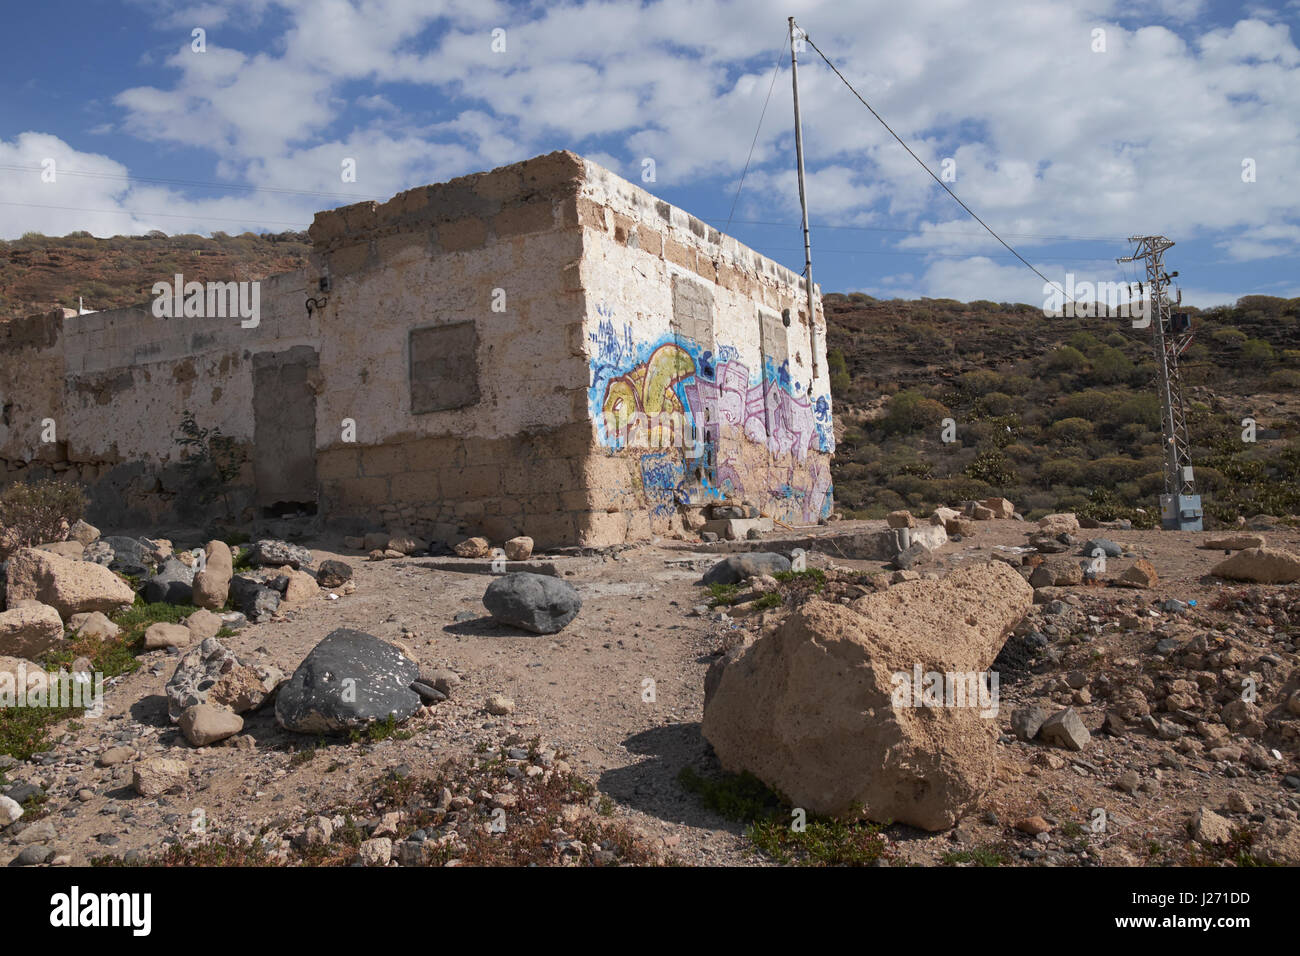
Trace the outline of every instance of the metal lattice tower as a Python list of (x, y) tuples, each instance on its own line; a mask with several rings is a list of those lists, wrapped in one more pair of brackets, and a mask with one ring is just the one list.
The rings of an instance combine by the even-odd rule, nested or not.
[(1202, 513), (1200, 496), (1196, 492), (1179, 359), (1192, 340), (1194, 334), (1187, 313), (1173, 313), (1167, 290), (1171, 276), (1164, 270), (1164, 252), (1174, 246), (1174, 242), (1163, 236), (1132, 236), (1129, 241), (1139, 244), (1132, 255), (1120, 258), (1117, 262), (1145, 261), (1146, 271), (1145, 291), (1150, 308), (1144, 320), (1151, 326), (1161, 402), (1164, 450), (1165, 494), (1161, 496), (1162, 525), (1167, 529), (1202, 530)]

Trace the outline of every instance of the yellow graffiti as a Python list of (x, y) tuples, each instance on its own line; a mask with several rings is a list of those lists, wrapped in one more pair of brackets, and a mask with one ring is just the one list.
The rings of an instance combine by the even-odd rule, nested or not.
[(663, 413), (683, 414), (686, 410), (673, 388), (677, 383), (695, 374), (694, 362), (686, 351), (674, 344), (666, 344), (659, 347), (646, 362), (608, 383), (602, 405), (604, 419), (620, 431), (630, 423), (633, 428), (637, 427), (638, 419), (647, 425), (652, 421), (663, 421), (658, 417)]

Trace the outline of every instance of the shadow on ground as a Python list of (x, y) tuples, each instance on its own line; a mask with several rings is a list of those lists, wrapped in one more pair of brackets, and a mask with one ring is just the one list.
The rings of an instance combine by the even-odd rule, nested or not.
[(599, 778), (599, 789), (619, 803), (673, 824), (726, 830), (739, 834), (745, 829), (744, 825), (724, 818), (704, 807), (695, 796), (684, 789), (676, 779), (682, 768), (689, 765), (705, 772), (717, 771), (716, 760), (701, 733), (700, 722), (667, 725), (634, 734), (622, 741), (628, 752), (647, 758), (628, 766), (605, 771)]

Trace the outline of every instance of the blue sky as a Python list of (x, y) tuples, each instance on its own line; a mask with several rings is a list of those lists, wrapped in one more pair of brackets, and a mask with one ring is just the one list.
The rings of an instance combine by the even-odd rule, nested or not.
[[(0, 238), (88, 230), (95, 234), (274, 231), (307, 226), (312, 212), (568, 147), (640, 182), (646, 158), (655, 162), (650, 190), (797, 270), (802, 270), (785, 16), (792, 14), (862, 94), (937, 173), (949, 159), (954, 191), (1049, 277), (1108, 282), (1132, 275), (1112, 259), (1129, 251), (1125, 235), (1152, 232), (1176, 239), (1168, 264), (1181, 272), (1185, 302), (1207, 306), (1253, 293), (1300, 297), (1300, 0), (1257, 5), (1196, 0), (950, 0), (819, 2), (788, 0), (515, 4), (482, 0), (234, 0), (228, 3), (45, 1), (7, 5), (0, 50), (7, 96), (0, 100)], [(963, 214), (808, 48), (800, 68), (816, 278), (825, 290), (1043, 303), (1042, 282)], [(779, 70), (739, 203), (731, 206), (778, 60)], [(42, 163), (54, 159), (55, 181), (42, 183)], [(347, 159), (356, 161), (356, 182), (340, 178)], [(193, 50), (195, 28), (206, 30), (204, 52)], [(493, 30), (504, 30), (505, 50), (493, 50)]]

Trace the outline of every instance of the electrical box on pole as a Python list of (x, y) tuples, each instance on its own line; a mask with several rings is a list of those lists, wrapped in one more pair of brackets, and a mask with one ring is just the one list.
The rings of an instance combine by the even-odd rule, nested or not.
[(1145, 323), (1151, 327), (1162, 411), (1163, 448), (1165, 492), (1160, 499), (1162, 526), (1167, 530), (1203, 531), (1203, 514), (1200, 496), (1196, 492), (1179, 359), (1194, 337), (1189, 313), (1174, 312), (1167, 291), (1170, 280), (1179, 273), (1165, 273), (1163, 253), (1175, 244), (1165, 236), (1133, 236), (1128, 240), (1139, 245), (1132, 255), (1120, 258), (1117, 262), (1145, 261), (1146, 271), (1144, 289), (1146, 305), (1141, 322), (1135, 321), (1133, 326), (1140, 327)]

